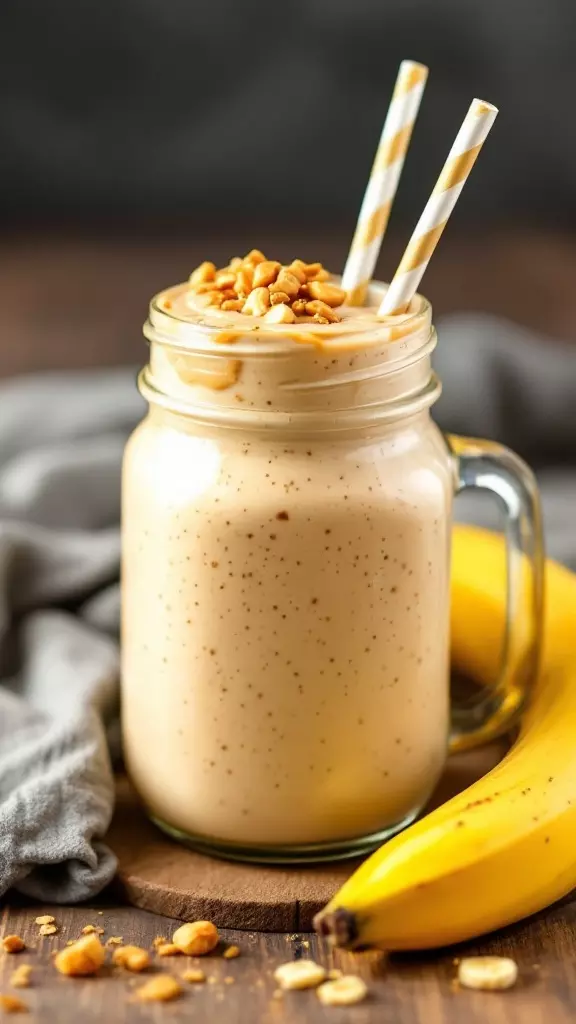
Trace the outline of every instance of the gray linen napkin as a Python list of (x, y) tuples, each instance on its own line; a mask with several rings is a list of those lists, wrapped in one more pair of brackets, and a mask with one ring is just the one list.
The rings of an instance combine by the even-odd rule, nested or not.
[[(116, 862), (102, 841), (112, 814), (113, 792), (110, 751), (117, 748), (118, 641), (119, 477), (121, 454), (126, 437), (144, 410), (135, 388), (133, 369), (99, 372), (50, 374), (0, 383), (0, 894), (12, 886), (39, 899), (68, 902), (91, 898), (112, 878)], [(487, 317), (459, 316), (443, 322), (436, 362), (446, 389), (438, 407), (438, 421), (447, 429), (496, 437), (539, 459), (550, 552), (576, 568), (576, 348), (537, 340), (515, 327)], [(476, 501), (466, 507), (465, 517), (485, 521), (484, 503)]]

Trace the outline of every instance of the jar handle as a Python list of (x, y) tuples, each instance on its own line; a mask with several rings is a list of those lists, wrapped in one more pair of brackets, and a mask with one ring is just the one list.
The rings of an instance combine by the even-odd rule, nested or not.
[[(539, 493), (534, 474), (522, 459), (506, 447), (491, 441), (465, 438), (449, 435), (447, 441), (454, 461), (457, 493), (473, 488), (492, 492), (504, 512), (505, 522), (507, 578), (507, 609), (500, 668), (493, 686), (483, 687), (481, 692), (461, 705), (453, 700), (452, 715), (451, 752), (467, 749), (488, 741), (507, 730), (517, 719), (536, 676), (541, 644), (543, 605), (544, 549)], [(487, 638), (486, 643), (494, 642), (494, 638)]]

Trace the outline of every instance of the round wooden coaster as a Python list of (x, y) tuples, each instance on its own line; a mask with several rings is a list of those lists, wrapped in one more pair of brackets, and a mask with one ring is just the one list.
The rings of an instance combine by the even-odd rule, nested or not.
[[(333, 864), (293, 867), (273, 867), (224, 861), (193, 852), (168, 838), (151, 824), (142, 810), (127, 780), (119, 777), (117, 789), (117, 808), (107, 841), (118, 857), (118, 876), (125, 898), (132, 904), (140, 908), (180, 919), (209, 919), (220, 927), (262, 931), (295, 932), (311, 930), (313, 917), (325, 904), (357, 865), (354, 861)], [(504, 748), (501, 743), (481, 750), (451, 758), (446, 772), (434, 796), (431, 806), (438, 804), (464, 788), (489, 769), (501, 758)]]

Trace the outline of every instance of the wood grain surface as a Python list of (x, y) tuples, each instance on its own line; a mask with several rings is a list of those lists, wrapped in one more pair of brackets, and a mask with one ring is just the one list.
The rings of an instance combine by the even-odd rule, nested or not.
[[(1, 935), (19, 933), (32, 947), (17, 955), (0, 954), (0, 993), (19, 995), (29, 1007), (26, 1017), (11, 1017), (35, 1024), (75, 1024), (100, 1021), (110, 1024), (169, 1021), (173, 1024), (191, 1020), (232, 1024), (460, 1024), (573, 1024), (576, 1002), (576, 904), (568, 900), (549, 911), (484, 941), (431, 954), (389, 957), (375, 952), (351, 955), (332, 952), (314, 936), (303, 934), (269, 934), (223, 931), (223, 939), (240, 945), (243, 954), (231, 962), (218, 955), (202, 958), (155, 958), (147, 976), (163, 971), (179, 976), (188, 966), (201, 966), (213, 981), (193, 986), (185, 983), (183, 996), (173, 1003), (143, 1006), (133, 1001), (135, 986), (143, 983), (146, 975), (132, 976), (106, 966), (97, 977), (83, 980), (62, 977), (55, 970), (51, 953), (79, 934), (86, 923), (104, 926), (105, 936), (122, 935), (125, 941), (148, 947), (157, 935), (170, 936), (176, 922), (141, 910), (102, 903), (88, 907), (4, 907), (0, 925)], [(361, 975), (369, 984), (369, 996), (365, 1003), (349, 1008), (322, 1007), (313, 991), (288, 993), (280, 1000), (274, 999), (273, 969), (279, 964), (302, 956)], [(455, 957), (487, 953), (513, 956), (519, 964), (520, 978), (516, 988), (503, 993), (456, 990), (452, 983), (456, 972)], [(33, 969), (30, 989), (12, 989), (8, 977), (19, 963), (30, 963)], [(39, 913), (54, 913), (60, 932), (54, 937), (40, 938), (34, 920)]]

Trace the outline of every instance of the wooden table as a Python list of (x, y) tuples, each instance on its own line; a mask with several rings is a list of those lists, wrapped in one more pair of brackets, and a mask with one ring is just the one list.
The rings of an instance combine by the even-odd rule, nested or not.
[[(8, 906), (2, 911), (1, 934), (19, 934), (35, 948), (20, 954), (0, 957), (0, 992), (17, 994), (29, 1005), (30, 1013), (24, 1018), (32, 1024), (76, 1024), (100, 1020), (112, 1024), (167, 1020), (173, 1024), (190, 1020), (231, 1024), (313, 1024), (330, 1021), (337, 1024), (483, 1024), (488, 1020), (497, 1024), (562, 1024), (574, 1021), (576, 1002), (576, 903), (569, 899), (545, 913), (487, 940), (434, 954), (389, 957), (374, 952), (352, 955), (329, 952), (314, 936), (224, 932), (224, 938), (241, 946), (242, 956), (230, 961), (218, 956), (203, 958), (201, 964), (211, 982), (201, 985), (185, 985), (184, 995), (174, 1003), (142, 1006), (131, 1001), (134, 984), (141, 985), (143, 978), (103, 968), (101, 976), (84, 980), (64, 978), (53, 967), (51, 952), (77, 936), (87, 922), (105, 928), (104, 940), (111, 935), (123, 936), (125, 941), (148, 947), (157, 935), (169, 936), (175, 923), (170, 919), (106, 902), (73, 908), (52, 906)], [(369, 1000), (353, 1008), (322, 1007), (313, 992), (289, 992), (281, 1000), (273, 997), (276, 986), (272, 975), (275, 965), (303, 956), (362, 975), (370, 986)], [(454, 959), (464, 954), (511, 954), (520, 966), (520, 980), (516, 988), (503, 993), (459, 991), (452, 984), (456, 969)], [(32, 985), (29, 989), (11, 989), (7, 981), (14, 967), (23, 962), (33, 964)], [(166, 970), (177, 975), (196, 961), (183, 957), (156, 959), (152, 971)], [(57, 936), (40, 938), (34, 917), (46, 913), (54, 914), (60, 928)]]

